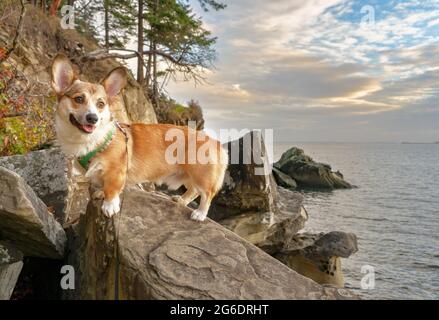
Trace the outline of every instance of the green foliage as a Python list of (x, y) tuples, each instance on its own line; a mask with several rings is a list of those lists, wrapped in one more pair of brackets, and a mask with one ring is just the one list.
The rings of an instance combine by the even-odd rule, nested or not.
[(173, 99), (165, 95), (161, 95), (158, 101), (157, 106), (155, 110), (159, 123), (166, 123), (185, 126), (188, 125), (189, 121), (195, 121), (197, 124), (197, 129), (204, 129), (204, 121), (201, 107), (197, 101), (192, 100), (187, 103), (187, 106), (180, 104)]
[[(211, 67), (216, 57), (216, 53), (213, 47), (217, 39), (207, 30), (203, 26), (201, 18), (196, 16), (191, 7), (192, 2), (185, 0), (101, 0), (97, 1), (83, 0), (75, 0), (75, 15), (79, 32), (90, 34), (102, 44), (107, 45), (109, 49), (114, 48), (124, 48), (129, 41), (143, 41), (143, 51), (154, 51), (144, 57), (143, 66), (145, 70), (147, 85), (152, 88), (153, 96), (158, 97), (158, 78), (164, 85), (172, 77), (182, 73), (185, 78), (191, 78), (196, 81), (200, 81), (200, 70)], [(201, 7), (207, 12), (210, 8), (216, 11), (226, 8), (225, 4), (215, 0), (197, 0)], [(142, 17), (143, 25), (143, 37), (138, 34), (139, 17)], [(142, 5), (144, 11), (139, 14), (139, 1)]]
[[(31, 150), (53, 138), (54, 134), (53, 123), (53, 108), (48, 107), (55, 104), (55, 97), (44, 97), (38, 98), (29, 96), (27, 91), (20, 86), (23, 82), (17, 73), (17, 70), (10, 65), (4, 63), (0, 65), (0, 156), (23, 154)], [(5, 50), (0, 48), (0, 56)]]
[(204, 29), (202, 20), (194, 14), (190, 6), (181, 1), (171, 0), (148, 0), (148, 11), (145, 16), (148, 26), (145, 31), (147, 40), (157, 45), (157, 48), (168, 53), (180, 63), (173, 67), (181, 71), (178, 66), (196, 66), (209, 67), (211, 62), (215, 59), (215, 51), (212, 46), (216, 43), (216, 38), (212, 36), (210, 31)]
[[(215, 0), (198, 0), (198, 1), (201, 6), (205, 11), (209, 11), (209, 8), (211, 8), (217, 11), (220, 10), (224, 9), (228, 6), (226, 4), (219, 2)], [(189, 2), (189, 0), (186, 0), (186, 2)]]
[(186, 111), (187, 107), (186, 107), (182, 105), (177, 103), (174, 107), (173, 110), (173, 112), (178, 113), (182, 113)]

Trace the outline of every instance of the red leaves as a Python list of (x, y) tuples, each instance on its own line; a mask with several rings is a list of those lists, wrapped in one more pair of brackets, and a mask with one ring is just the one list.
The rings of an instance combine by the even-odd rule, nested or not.
[(6, 58), (6, 49), (0, 47), (0, 61)]

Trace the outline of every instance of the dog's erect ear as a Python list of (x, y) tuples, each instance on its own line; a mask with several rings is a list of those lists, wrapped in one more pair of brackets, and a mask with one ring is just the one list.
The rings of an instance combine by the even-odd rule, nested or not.
[(127, 73), (124, 67), (118, 67), (110, 72), (102, 82), (102, 84), (104, 87), (107, 94), (110, 98), (115, 96), (124, 88), (127, 83)]
[(62, 54), (58, 54), (54, 59), (52, 65), (52, 86), (56, 93), (59, 95), (65, 92), (66, 89), (70, 87), (73, 82), (75, 78), (73, 67), (70, 61), (66, 56)]

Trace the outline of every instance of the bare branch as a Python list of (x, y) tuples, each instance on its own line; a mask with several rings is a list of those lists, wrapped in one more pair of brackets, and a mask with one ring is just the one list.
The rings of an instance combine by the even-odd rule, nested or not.
[[(113, 58), (124, 59), (131, 59), (140, 56), (138, 51), (134, 50), (114, 48), (112, 51), (117, 51), (132, 52), (129, 54), (123, 54), (116, 52), (107, 52), (106, 50), (102, 49), (97, 50), (87, 53), (79, 58), (79, 61), (84, 63), (90, 61), (104, 60)], [(196, 64), (186, 63), (180, 60), (182, 59), (177, 59), (170, 54), (159, 50), (147, 50), (142, 52), (144, 56), (151, 54), (156, 54), (168, 60), (174, 64), (179, 66), (186, 67), (196, 67)]]

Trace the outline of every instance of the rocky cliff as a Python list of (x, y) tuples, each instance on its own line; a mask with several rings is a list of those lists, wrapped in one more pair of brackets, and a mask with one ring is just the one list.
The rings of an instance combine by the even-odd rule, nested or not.
[[(68, 56), (75, 64), (77, 73), (83, 79), (95, 82), (101, 81), (108, 72), (122, 64), (114, 59), (108, 59), (100, 61), (94, 61), (90, 59), (84, 59), (85, 54), (99, 49), (95, 42), (84, 35), (80, 35), (74, 30), (61, 28), (60, 21), (57, 17), (49, 17), (33, 6), (29, 5), (26, 9), (19, 41), (16, 48), (6, 63), (19, 73), (21, 82), (25, 82), (22, 89), (29, 93), (45, 100), (47, 111), (53, 110), (55, 101), (51, 88), (50, 70), (51, 62), (57, 53), (62, 52)], [(114, 105), (113, 113), (117, 119), (123, 122), (137, 122), (152, 123), (157, 121), (152, 105), (145, 95), (143, 90), (131, 75), (126, 88)], [(6, 16), (2, 19), (0, 31), (0, 48), (6, 48), (11, 45), (11, 36), (16, 32), (18, 9), (14, 13)]]

